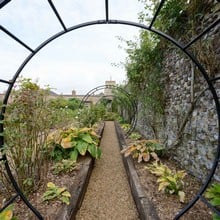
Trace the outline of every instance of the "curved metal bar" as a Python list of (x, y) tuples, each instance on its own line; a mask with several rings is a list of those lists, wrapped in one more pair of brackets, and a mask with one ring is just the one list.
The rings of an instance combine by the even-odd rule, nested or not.
[[(88, 100), (88, 98), (96, 92), (107, 88), (113, 88), (117, 90), (119, 90), (128, 97), (129, 101), (132, 106), (134, 114), (132, 117), (131, 122), (130, 121), (131, 126), (127, 132), (126, 131), (125, 137), (128, 137), (134, 130), (136, 126), (137, 120), (137, 105), (135, 101), (129, 93), (125, 90), (120, 87), (113, 85), (103, 85), (96, 87), (89, 91), (83, 98), (80, 103), (79, 108), (82, 108), (83, 104)], [(105, 97), (107, 96), (103, 96), (100, 98)], [(113, 94), (112, 96), (114, 96)]]
[[(194, 55), (186, 50), (186, 46), (181, 45), (181, 44), (170, 36), (164, 33), (147, 26), (146, 25), (128, 21), (120, 20), (108, 20), (108, 22), (105, 20), (95, 20), (97, 21), (92, 21), (76, 25), (58, 33), (54, 35), (50, 38), (38, 46), (24, 61), (18, 69), (13, 78), (12, 82), (9, 86), (8, 90), (7, 90), (3, 101), (3, 105), (7, 105), (8, 99), (11, 91), (17, 78), (23, 69), (26, 65), (32, 58), (34, 56), (44, 47), (51, 42), (64, 34), (77, 29), (89, 26), (100, 24), (116, 24), (127, 25), (136, 27), (144, 29), (152, 32), (164, 38), (182, 50), (193, 62), (198, 68), (205, 79), (213, 96), (214, 102), (215, 102), (218, 119), (218, 125), (220, 120), (220, 106), (217, 94), (215, 89), (208, 75), (203, 67), (199, 62), (194, 56)], [(205, 182), (195, 197), (179, 213), (174, 219), (178, 219), (194, 205), (198, 201), (200, 197), (204, 192), (211, 180), (216, 170), (219, 161), (220, 153), (220, 138), (218, 134), (218, 147), (216, 156), (211, 170)], [(4, 147), (3, 146), (3, 140), (4, 142), (3, 136), (0, 136), (0, 148)], [(2, 118), (5, 111), (5, 106), (3, 106), (0, 116)], [(3, 123), (0, 127), (0, 132), (3, 132)], [(8, 169), (9, 175), (11, 174), (10, 168)], [(220, 130), (218, 127), (218, 131), (220, 134)]]
[[(137, 114), (138, 114), (137, 110), (137, 106), (135, 102), (129, 99), (131, 103), (133, 110), (133, 115), (132, 115), (130, 123), (131, 125), (128, 131), (126, 131), (125, 136), (126, 139), (134, 130), (136, 126), (137, 122)], [(114, 96), (113, 94), (113, 97), (115, 97), (119, 99), (120, 100), (121, 100), (120, 97)], [(102, 97), (106, 97), (108, 96), (104, 96)]]

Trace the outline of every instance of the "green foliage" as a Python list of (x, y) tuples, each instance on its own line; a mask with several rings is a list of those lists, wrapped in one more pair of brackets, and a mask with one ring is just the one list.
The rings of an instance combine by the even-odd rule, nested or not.
[(64, 203), (68, 205), (70, 204), (70, 199), (71, 195), (70, 194), (65, 187), (57, 187), (54, 183), (50, 182), (48, 182), (47, 185), (47, 190), (43, 195), (43, 201), (49, 201), (54, 199), (58, 199), (62, 201)]
[[(53, 99), (49, 99), (50, 92), (50, 88), (41, 89), (37, 82), (33, 82), (29, 79), (23, 78), (19, 79), (15, 88), (12, 92), (11, 101), (8, 105), (4, 117), (4, 132), (5, 142), (4, 151), (7, 155), (10, 161), (10, 165), (19, 185), (24, 192), (27, 193), (38, 187), (39, 183), (44, 176), (48, 169), (47, 162), (48, 156), (47, 141), (47, 137), (52, 128), (62, 127), (72, 123), (75, 116), (74, 111), (68, 107), (72, 101), (67, 101), (62, 98)], [(3, 168), (0, 171), (0, 179), (5, 184), (5, 188), (8, 192), (11, 190), (7, 180)]]
[(48, 138), (48, 144), (52, 147), (51, 154), (52, 158), (56, 160), (66, 159), (70, 159), (75, 162), (76, 162), (79, 154), (83, 156), (88, 152), (89, 152), (91, 156), (97, 159), (100, 158), (101, 154), (101, 150), (98, 146), (99, 142), (99, 136), (94, 132), (92, 128), (80, 128), (82, 129), (74, 128), (67, 128), (69, 129), (58, 130), (52, 133)]
[(157, 156), (161, 156), (164, 151), (164, 147), (160, 144), (158, 140), (139, 140), (141, 141), (137, 141), (121, 151), (124, 155), (126, 157), (130, 155), (132, 155), (133, 158), (138, 160), (138, 163), (143, 162), (141, 161), (148, 162), (149, 162), (151, 158), (157, 161), (159, 161), (159, 157)]
[[(220, 207), (220, 184), (218, 183), (213, 183), (207, 190), (205, 194), (205, 197), (210, 200), (210, 203), (214, 206)], [(220, 215), (219, 217), (218, 215), (214, 213), (213, 216), (213, 220), (218, 220), (220, 219)]]
[(133, 140), (137, 141), (138, 140), (142, 138), (142, 136), (137, 132), (132, 132), (129, 136), (130, 139)]
[(85, 107), (79, 110), (78, 113), (77, 118), (79, 125), (79, 127), (91, 127), (96, 123), (102, 120), (103, 119), (105, 114), (106, 114), (105, 106), (101, 104), (96, 104), (98, 105), (92, 105), (88, 107)]
[(127, 62), (125, 65), (128, 81), (129, 87), (132, 94), (138, 100), (144, 103), (144, 107), (154, 114), (163, 114), (164, 107), (164, 103), (163, 86), (162, 77), (163, 77), (161, 68), (162, 64), (162, 56), (161, 49), (158, 43), (157, 44), (157, 39), (152, 38), (152, 34), (146, 32), (142, 32), (140, 36), (140, 40), (134, 48), (132, 43), (127, 50), (128, 55)]
[(55, 163), (55, 165), (53, 167), (53, 172), (54, 174), (67, 173), (71, 172), (76, 169), (77, 166), (75, 165), (77, 165), (75, 161), (70, 159), (68, 160), (64, 159), (60, 162)]
[(121, 85), (116, 88), (112, 90), (112, 94), (114, 95), (114, 99), (112, 101), (112, 111), (117, 113), (117, 114), (121, 116), (121, 118), (117, 118), (117, 121), (121, 122), (121, 120), (124, 120), (124, 122), (131, 123), (132, 120), (134, 115), (137, 112), (134, 112), (134, 108), (133, 103), (134, 105), (135, 101), (132, 96), (130, 96), (127, 90), (126, 86)]
[(174, 194), (178, 195), (180, 202), (184, 202), (185, 198), (185, 194), (182, 190), (184, 184), (183, 179), (186, 175), (186, 172), (182, 170), (178, 171), (173, 171), (165, 165), (156, 161), (152, 164), (146, 167), (152, 174), (155, 174), (158, 178), (157, 183), (158, 181), (159, 185), (158, 190), (170, 194)]
[(129, 130), (131, 127), (131, 125), (126, 123), (123, 123), (122, 125), (121, 123), (121, 127), (125, 132), (129, 131)]
[(11, 162), (11, 166), (19, 184), (19, 185), (23, 191), (27, 192), (36, 187), (41, 179), (47, 171), (47, 166), (45, 165), (47, 156), (46, 150), (46, 139), (51, 127), (54, 123), (51, 118), (52, 112), (51, 108), (47, 104), (48, 89), (41, 89), (38, 84), (33, 82), (29, 79), (21, 79), (18, 82), (17, 89), (12, 91), (12, 102), (9, 103), (5, 116), (4, 124), (5, 124), (4, 134), (5, 140), (5, 150)]
[(106, 112), (104, 116), (103, 115), (103, 120), (106, 121), (117, 121), (121, 118), (120, 117), (117, 113), (113, 112)]

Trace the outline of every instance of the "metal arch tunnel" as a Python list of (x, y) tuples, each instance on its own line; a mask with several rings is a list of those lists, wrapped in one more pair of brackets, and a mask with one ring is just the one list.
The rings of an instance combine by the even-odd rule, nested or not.
[[(82, 108), (83, 104), (86, 103), (86, 102), (90, 96), (91, 96), (96, 92), (107, 88), (116, 90), (116, 91), (118, 90), (124, 94), (128, 99), (130, 104), (131, 104), (132, 109), (132, 113), (133, 113), (131, 117), (131, 121), (130, 122), (131, 126), (127, 132), (126, 130), (125, 136), (128, 137), (134, 130), (136, 126), (137, 120), (137, 112), (138, 114), (137, 108), (137, 104), (131, 95), (124, 89), (118, 86), (114, 85), (102, 85), (97, 87), (96, 87), (89, 91), (83, 98), (80, 103), (79, 108)], [(116, 98), (118, 98), (118, 97), (114, 95), (110, 95)], [(105, 95), (100, 98), (107, 97), (106, 95)]]
[[(65, 34), (80, 28), (84, 28), (89, 26), (105, 24), (105, 25), (110, 24), (118, 25), (116, 24), (133, 26), (153, 33), (160, 36), (170, 42), (177, 47), (183, 51), (188, 58), (193, 62), (200, 72), (204, 78), (212, 95), (214, 102), (215, 102), (216, 112), (218, 119), (218, 124), (220, 124), (220, 105), (215, 87), (214, 86), (214, 82), (220, 80), (220, 77), (212, 78), (209, 77), (204, 67), (188, 49), (195, 43), (199, 40), (212, 29), (220, 23), (220, 19), (218, 19), (210, 25), (203, 30), (200, 34), (184, 45), (179, 42), (175, 39), (168, 35), (160, 31), (153, 28), (155, 22), (166, 0), (161, 0), (157, 10), (153, 16), (150, 25), (146, 26), (146, 25), (130, 21), (122, 20), (115, 20), (109, 19), (109, 1), (105, 0), (105, 18), (101, 20), (90, 21), (83, 23), (67, 28), (54, 4), (53, 4), (52, 0), (48, 0), (48, 2), (63, 30), (59, 32), (52, 36), (42, 43), (35, 49), (32, 48), (0, 24), (0, 30), (13, 39), (25, 48), (30, 52), (29, 56), (26, 58), (17, 70), (12, 80), (8, 80), (0, 79), (0, 83), (2, 83), (8, 86), (6, 93), (3, 100), (3, 105), (1, 109), (0, 116), (0, 150), (3, 149), (4, 143), (4, 115), (10, 94), (14, 85), (22, 70), (33, 57), (38, 54), (38, 52), (51, 42)], [(220, 216), (220, 212), (213, 207), (203, 196), (204, 192), (208, 186), (214, 175), (219, 162), (220, 156), (220, 129), (218, 126), (218, 144), (216, 156), (215, 156), (211, 170), (204, 183), (195, 196), (175, 217), (174, 219), (178, 219), (188, 211), (199, 200), (203, 202), (213, 210)], [(5, 161), (5, 168), (12, 183), (17, 193), (0, 211), (4, 209), (18, 197), (20, 197), (31, 210), (39, 219), (43, 219), (40, 213), (30, 203), (24, 195), (20, 189), (12, 173), (5, 154), (1, 153), (0, 161)], [(0, 8), (1, 8), (11, 0), (3, 0), (0, 4)]]

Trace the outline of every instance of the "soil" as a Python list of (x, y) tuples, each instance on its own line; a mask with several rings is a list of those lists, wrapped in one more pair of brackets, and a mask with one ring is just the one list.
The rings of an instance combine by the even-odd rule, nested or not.
[[(169, 195), (158, 191), (157, 177), (149, 172), (145, 167), (148, 164), (144, 163), (138, 163), (134, 161), (135, 168), (140, 179), (140, 182), (147, 196), (153, 204), (156, 209), (157, 213), (161, 220), (169, 220), (174, 219), (175, 215), (194, 197), (201, 185), (201, 183), (194, 177), (188, 174), (184, 179), (184, 186), (183, 190), (186, 196), (184, 204), (180, 203), (177, 195)], [(181, 220), (196, 220), (198, 219), (203, 220), (207, 220), (212, 219), (212, 214), (210, 210), (203, 202), (199, 201), (195, 206), (190, 209), (191, 210), (181, 217)], [(162, 159), (162, 163), (167, 165), (169, 168), (179, 170), (180, 168), (177, 163), (168, 159)]]
[[(158, 191), (158, 185), (156, 181), (156, 177), (147, 170), (145, 169), (146, 163), (138, 163), (134, 160), (135, 167), (141, 183), (146, 194), (151, 201), (154, 205), (161, 220), (170, 220), (174, 218), (176, 213), (186, 204), (181, 204), (178, 199), (176, 195), (169, 195), (159, 192)], [(42, 202), (42, 196), (46, 189), (46, 183), (50, 181), (54, 183), (60, 187), (64, 186), (68, 189), (71, 185), (74, 179), (78, 179), (77, 175), (82, 167), (85, 160), (81, 158), (77, 166), (76, 170), (69, 174), (65, 174), (57, 176), (53, 175), (51, 171), (45, 177), (45, 182), (41, 185), (37, 191), (32, 194), (29, 198), (30, 201), (38, 210), (44, 217), (44, 219), (49, 220), (55, 219), (56, 215), (64, 205), (58, 201)], [(197, 202), (197, 204), (185, 215), (180, 219), (189, 220), (207, 220), (212, 219), (211, 211), (201, 202)], [(184, 180), (185, 183), (183, 191), (185, 192), (186, 196), (186, 203), (194, 197), (200, 187), (201, 183), (197, 179), (190, 175), (187, 175)], [(15, 215), (20, 219), (25, 220), (33, 220), (37, 219), (33, 214), (21, 200), (17, 200)], [(177, 163), (166, 158), (161, 161), (166, 164), (171, 168), (180, 169)], [(111, 165), (115, 172), (117, 172), (117, 168), (115, 169), (116, 164), (112, 163)], [(110, 138), (113, 131), (109, 130), (109, 134)], [(97, 193), (104, 194), (100, 189)], [(124, 218), (118, 219), (119, 220), (127, 219), (125, 215)], [(118, 192), (113, 190), (112, 193), (113, 194)], [(132, 218), (137, 220), (138, 218)], [(1, 200), (1, 194), (0, 197)]]

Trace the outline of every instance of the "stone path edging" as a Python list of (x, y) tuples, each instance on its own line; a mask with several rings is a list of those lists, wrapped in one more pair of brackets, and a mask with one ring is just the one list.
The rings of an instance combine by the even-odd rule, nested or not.
[[(132, 194), (138, 210), (140, 219), (143, 220), (160, 220), (160, 219), (154, 207), (154, 206), (146, 196), (139, 181), (139, 179), (132, 160), (131, 157), (126, 157), (122, 156), (125, 168), (127, 173), (128, 179), (131, 189)], [(117, 132), (118, 139), (121, 149), (121, 150), (126, 147), (126, 144), (124, 136), (121, 129), (117, 123), (115, 123), (116, 132)]]

